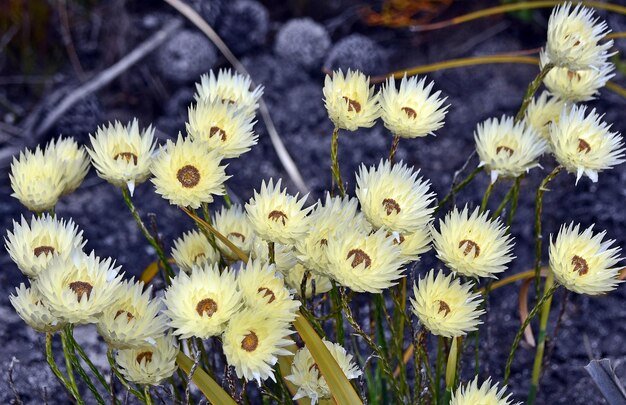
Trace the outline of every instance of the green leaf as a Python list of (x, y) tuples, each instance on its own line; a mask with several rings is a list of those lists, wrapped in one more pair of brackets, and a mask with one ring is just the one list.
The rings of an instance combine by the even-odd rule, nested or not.
[[(210, 403), (224, 405), (236, 405), (236, 403), (222, 388), (219, 384), (208, 375), (205, 371), (198, 367), (195, 371), (192, 377), (192, 380), (202, 392)], [(193, 365), (193, 361), (181, 351), (177, 354), (177, 363), (182, 370), (188, 375)]]

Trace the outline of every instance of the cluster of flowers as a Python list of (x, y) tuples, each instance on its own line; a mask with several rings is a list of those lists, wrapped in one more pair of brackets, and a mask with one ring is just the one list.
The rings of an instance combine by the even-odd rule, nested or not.
[[(193, 230), (174, 242), (172, 255), (180, 270), (160, 299), (140, 282), (122, 281), (122, 274), (113, 261), (82, 252), (85, 242), (74, 223), (41, 213), (52, 210), (61, 196), (76, 189), (88, 171), (89, 157), (99, 176), (132, 195), (135, 187), (150, 178), (158, 194), (187, 211), (205, 207), (225, 192), (226, 172), (222, 160), (237, 158), (258, 142), (253, 127), (262, 87), (252, 88), (250, 78), (224, 71), (201, 78), (187, 124), (187, 132), (157, 149), (152, 128), (140, 130), (136, 120), (124, 127), (120, 122), (99, 128), (86, 151), (70, 139), (60, 139), (44, 148), (22, 153), (11, 165), (11, 181), (15, 197), (40, 216), (14, 225), (5, 242), (11, 256), (33, 285), (20, 285), (11, 301), (22, 318), (37, 331), (54, 332), (67, 324), (96, 323), (102, 338), (117, 351), (116, 362), (127, 379), (140, 384), (157, 384), (175, 372), (178, 339), (220, 337), (227, 362), (245, 381), (273, 379), (278, 356), (292, 354), (291, 322), (298, 316), (300, 287), (305, 276), (308, 294), (328, 292), (333, 281), (356, 292), (381, 293), (405, 277), (405, 267), (433, 246), (439, 259), (452, 271), (450, 275), (431, 270), (413, 286), (412, 310), (423, 326), (436, 335), (455, 338), (477, 329), (484, 311), (473, 282), (461, 282), (458, 274), (474, 279), (498, 277), (512, 260), (513, 239), (500, 219), (480, 209), (454, 208), (434, 227), (435, 195), (415, 168), (387, 159), (372, 167), (360, 166), (353, 197), (330, 195), (306, 208), (307, 196), (289, 195), (279, 181), (266, 181), (245, 206), (224, 207), (211, 218), (216, 230), (251, 259), (243, 266), (238, 263), (239, 256), (221, 239)], [(596, 181), (598, 172), (622, 162), (624, 154), (621, 138), (594, 112), (570, 103), (590, 98), (607, 79), (609, 43), (598, 43), (607, 30), (605, 23), (598, 24), (588, 9), (566, 5), (557, 7), (551, 17), (543, 59), (546, 85), (554, 96), (543, 95), (532, 103), (523, 121), (508, 116), (479, 123), (475, 133), (477, 153), (494, 183), (499, 177), (516, 178), (538, 165), (539, 156), (551, 149), (560, 165), (580, 177), (584, 174)], [(398, 89), (390, 77), (378, 93), (363, 73), (348, 70), (325, 78), (324, 102), (337, 131), (371, 127), (380, 116), (396, 140), (426, 136), (443, 127), (447, 107), (432, 83), (404, 76)], [(574, 292), (590, 294), (606, 293), (617, 286), (619, 251), (604, 236), (572, 225), (563, 226), (550, 246), (550, 266), (558, 282)], [(307, 396), (314, 402), (331, 395), (307, 347), (296, 352), (288, 379), (298, 388), (296, 398)], [(452, 395), (452, 403), (477, 403), (481, 397), (509, 404), (508, 397), (488, 380), (481, 387), (476, 379)], [(362, 375), (352, 358), (340, 345), (324, 342), (349, 379)], [(564, 74), (570, 80), (567, 90), (560, 84)], [(584, 79), (597, 73), (602, 78)]]

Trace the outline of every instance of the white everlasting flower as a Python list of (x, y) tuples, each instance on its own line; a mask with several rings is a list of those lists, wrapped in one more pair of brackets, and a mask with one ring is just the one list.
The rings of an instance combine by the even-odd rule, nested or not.
[[(510, 398), (511, 394), (506, 395), (506, 385), (500, 389), (498, 389), (498, 383), (492, 385), (490, 377), (479, 387), (478, 382), (478, 375), (472, 381), (466, 384), (459, 386), (452, 394), (450, 405), (511, 405), (512, 403)], [(517, 403), (517, 405), (521, 405), (521, 403)]]
[(40, 213), (53, 209), (66, 188), (66, 183), (64, 178), (65, 172), (64, 164), (53, 156), (46, 156), (38, 146), (34, 152), (27, 149), (20, 152), (19, 157), (14, 157), (12, 162), (9, 176), (11, 185), (13, 192), (11, 196), (18, 199), (26, 208), (36, 213)]
[[(315, 405), (320, 399), (331, 399), (331, 393), (325, 379), (321, 374), (308, 348), (305, 346), (297, 351), (293, 359), (291, 367), (291, 374), (284, 378), (293, 383), (298, 389), (293, 398), (294, 401), (306, 397), (310, 399), (312, 405)], [(346, 377), (350, 380), (357, 378), (362, 375), (362, 372), (353, 360), (353, 356), (347, 353), (345, 349), (340, 345), (323, 339), (324, 343)]]
[(569, 290), (582, 294), (597, 295), (614, 290), (618, 284), (622, 282), (618, 277), (622, 267), (615, 265), (622, 260), (619, 256), (621, 249), (617, 247), (611, 247), (615, 243), (614, 239), (603, 241), (606, 235), (606, 231), (593, 235), (593, 225), (580, 233), (580, 226), (572, 224), (566, 226), (562, 225), (555, 240), (551, 240), (550, 249), (550, 268), (553, 272), (557, 281)]
[(448, 106), (442, 106), (446, 99), (440, 97), (441, 91), (432, 92), (434, 82), (426, 83), (426, 77), (419, 80), (417, 76), (407, 78), (406, 73), (400, 83), (400, 89), (396, 89), (394, 76), (389, 77), (381, 90), (379, 101), (381, 108), (381, 116), (385, 126), (394, 135), (406, 138), (413, 138), (426, 136), (443, 127)]
[(490, 173), (492, 183), (500, 176), (507, 178), (515, 178), (535, 167), (539, 167), (538, 158), (548, 149), (548, 143), (534, 130), (522, 122), (514, 123), (513, 117), (504, 116), (500, 119), (492, 118), (478, 124), (474, 136), (476, 144), (476, 149), (480, 159), (479, 166), (485, 166)]
[(332, 76), (327, 75), (325, 79), (323, 91), (325, 105), (330, 119), (337, 128), (353, 131), (361, 127), (372, 127), (379, 116), (378, 94), (375, 93), (374, 86), (370, 87), (369, 77), (358, 71), (353, 71), (349, 70), (345, 76), (341, 70), (334, 72)]
[(127, 188), (132, 195), (136, 186), (146, 181), (150, 176), (150, 169), (155, 147), (154, 130), (151, 126), (141, 131), (136, 118), (125, 126), (118, 121), (111, 123), (106, 126), (99, 127), (95, 135), (90, 135), (92, 149), (87, 149), (99, 176), (118, 188)]
[(281, 190), (281, 178), (275, 185), (272, 178), (267, 184), (263, 180), (260, 192), (254, 191), (254, 195), (245, 207), (249, 219), (256, 234), (264, 240), (284, 244), (293, 244), (306, 234), (309, 224), (308, 214), (313, 207), (303, 208), (307, 195), (298, 200), (298, 195), (294, 196), (288, 195), (286, 189)]
[(564, 67), (574, 71), (590, 69), (599, 69), (610, 55), (608, 52), (613, 45), (613, 39), (600, 44), (600, 42), (610, 31), (606, 23), (594, 17), (594, 11), (579, 4), (572, 8), (572, 3), (568, 2), (554, 8), (548, 23), (547, 41), (545, 51), (550, 61), (557, 67)]
[(389, 160), (381, 160), (378, 167), (373, 166), (368, 169), (362, 164), (356, 179), (357, 185), (355, 193), (361, 204), (362, 210), (369, 222), (376, 228), (385, 227), (392, 230), (410, 233), (424, 228), (431, 221), (434, 210), (432, 204), (436, 195), (430, 191), (430, 181), (418, 178), (419, 170), (415, 171), (401, 162), (392, 166)]
[(430, 229), (431, 227), (430, 223), (422, 228), (421, 228), (414, 232), (408, 233), (404, 233), (395, 231), (387, 230), (387, 236), (393, 238), (393, 243), (399, 245), (401, 252), (401, 256), (407, 261), (418, 261), (421, 255), (431, 249), (431, 245), (432, 238)]
[(478, 206), (471, 214), (466, 206), (461, 212), (456, 208), (447, 214), (444, 220), (440, 220), (439, 225), (440, 230), (432, 230), (433, 239), (437, 257), (441, 260), (453, 271), (469, 277), (489, 277), (496, 278), (496, 274), (505, 271), (508, 263), (512, 261), (514, 257), (511, 253), (513, 246), (512, 237), (506, 233), (506, 228), (498, 218), (490, 221), (488, 212), (480, 213)]
[(72, 220), (64, 221), (46, 214), (42, 216), (32, 218), (29, 224), (23, 216), (20, 223), (13, 221), (13, 231), (7, 233), (6, 241), (6, 249), (12, 259), (26, 276), (34, 278), (43, 271), (54, 257), (60, 256), (66, 260), (74, 249), (82, 249), (87, 241), (83, 241), (82, 233)]
[(558, 123), (559, 118), (562, 111), (566, 105), (564, 101), (557, 97), (551, 97), (548, 92), (544, 92), (537, 98), (533, 98), (528, 106), (525, 115), (525, 124), (530, 127), (544, 139), (549, 141), (550, 137), (550, 124), (554, 123)]
[[(309, 272), (306, 282), (305, 292), (306, 298), (310, 298), (314, 295), (324, 294), (332, 289), (332, 284), (329, 278), (326, 276), (321, 275), (315, 272)], [(302, 283), (306, 270), (302, 264), (298, 263), (291, 269), (284, 273), (285, 281), (288, 286), (295, 291), (295, 292), (300, 297), (302, 293), (301, 291)]]
[(179, 268), (189, 273), (194, 266), (202, 267), (206, 264), (210, 265), (219, 262), (220, 256), (219, 252), (211, 246), (210, 242), (204, 234), (196, 230), (194, 230), (184, 233), (182, 237), (175, 240), (172, 250), (172, 256), (175, 260)]
[(486, 312), (480, 309), (481, 296), (472, 292), (473, 287), (472, 283), (461, 284), (460, 280), (451, 275), (445, 276), (440, 270), (436, 276), (433, 268), (424, 278), (419, 278), (417, 285), (414, 285), (414, 296), (411, 300), (413, 312), (427, 329), (435, 335), (451, 338), (465, 335), (469, 332), (476, 330), (480, 323), (479, 317)]
[(598, 181), (598, 173), (604, 170), (611, 169), (615, 166), (624, 162), (625, 150), (622, 138), (619, 133), (610, 131), (611, 126), (602, 121), (602, 116), (597, 115), (595, 108), (587, 114), (587, 108), (583, 106), (576, 106), (568, 111), (563, 111), (558, 124), (551, 124), (551, 139), (554, 154), (557, 160), (568, 172), (576, 174), (576, 184), (584, 174), (594, 182)]
[(179, 348), (175, 338), (170, 335), (167, 335), (156, 338), (154, 344), (145, 344), (143, 347), (119, 350), (115, 356), (115, 361), (124, 377), (131, 382), (142, 385), (158, 385), (164, 380), (172, 376), (177, 369), (176, 358), (179, 352)]
[(227, 69), (221, 69), (216, 77), (212, 70), (207, 74), (201, 76), (201, 82), (196, 84), (196, 92), (195, 96), (196, 101), (205, 101), (212, 102), (217, 100), (229, 104), (233, 104), (240, 110), (246, 114), (253, 117), (259, 105), (259, 100), (263, 93), (262, 85), (252, 89), (252, 81), (249, 76), (245, 76)]
[(58, 318), (53, 315), (43, 302), (43, 298), (36, 288), (27, 288), (22, 282), (16, 290), (15, 295), (11, 294), (9, 299), (19, 316), (31, 327), (38, 332), (47, 333), (55, 332), (61, 329), (63, 324)]
[(144, 283), (132, 280), (123, 282), (113, 298), (112, 302), (103, 312), (99, 319), (97, 326), (98, 331), (105, 341), (112, 347), (121, 349), (144, 346), (154, 339), (164, 334), (168, 327), (166, 317), (161, 313), (162, 307), (161, 300), (151, 300), (152, 288), (150, 287), (144, 291)]
[(241, 295), (237, 287), (237, 281), (234, 272), (226, 268), (221, 273), (217, 265), (206, 265), (202, 267), (195, 267), (189, 276), (184, 272), (180, 272), (172, 281), (165, 294), (164, 302), (167, 308), (165, 314), (171, 319), (170, 326), (175, 329), (175, 334), (182, 338), (198, 337), (202, 339), (219, 335), (223, 332), (229, 319), (240, 310), (242, 303)]
[(113, 301), (118, 289), (122, 287), (121, 280), (122, 276), (119, 272), (120, 267), (115, 267), (115, 263), (109, 258), (102, 260), (93, 252), (89, 255), (75, 249), (66, 260), (60, 256), (55, 257), (44, 271), (40, 273), (34, 285), (44, 297), (44, 301), (52, 313), (62, 321), (75, 324), (96, 323), (101, 314)]
[(258, 137), (253, 131), (253, 115), (243, 113), (234, 105), (217, 100), (211, 102), (200, 100), (197, 104), (190, 107), (188, 112), (189, 120), (186, 126), (187, 132), (192, 139), (203, 141), (210, 150), (216, 150), (225, 158), (236, 158), (249, 151), (251, 147), (257, 143)]
[[(276, 270), (284, 274), (290, 271), (298, 262), (293, 246), (290, 245), (274, 244), (274, 257)], [(264, 263), (269, 263), (269, 249), (268, 242), (256, 236), (253, 240), (252, 250), (250, 254), (250, 258)]]
[(63, 177), (65, 184), (63, 195), (69, 194), (79, 187), (86, 175), (89, 169), (89, 160), (84, 148), (79, 146), (73, 138), (69, 137), (67, 138), (59, 137), (56, 141), (52, 140), (46, 147), (44, 154), (47, 158), (56, 158), (61, 164), (64, 171)]
[[(241, 205), (235, 204), (228, 209), (224, 206), (213, 215), (213, 225), (215, 229), (227, 238), (247, 255), (251, 254), (253, 248), (255, 236), (250, 222)], [(216, 238), (216, 242), (222, 253), (226, 255), (232, 262), (238, 259), (225, 244)]]

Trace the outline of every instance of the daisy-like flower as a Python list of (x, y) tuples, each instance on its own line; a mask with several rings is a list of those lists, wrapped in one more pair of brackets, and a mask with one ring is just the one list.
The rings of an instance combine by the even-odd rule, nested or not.
[(165, 294), (164, 301), (167, 308), (165, 314), (171, 319), (170, 326), (176, 329), (174, 333), (181, 338), (189, 338), (193, 336), (205, 339), (211, 336), (216, 336), (222, 333), (229, 319), (240, 309), (242, 302), (241, 295), (238, 290), (236, 277), (234, 272), (226, 268), (221, 273), (217, 265), (207, 265), (195, 268), (191, 275), (181, 272), (173, 279)]
[(332, 76), (326, 75), (323, 91), (325, 105), (330, 119), (337, 128), (354, 131), (360, 127), (372, 127), (379, 116), (378, 94), (376, 94), (373, 86), (370, 87), (369, 77), (358, 71), (353, 71), (349, 70), (345, 76), (341, 70), (334, 72)]
[[(229, 208), (223, 206), (220, 211), (216, 212), (213, 218), (213, 227), (226, 237), (241, 250), (249, 256), (253, 248), (255, 236), (251, 225), (241, 205), (235, 204)], [(223, 242), (216, 238), (216, 242), (219, 248), (224, 254), (229, 255), (228, 258), (234, 262), (238, 259)]]
[(586, 115), (587, 110), (585, 106), (574, 106), (571, 110), (562, 112), (559, 123), (551, 125), (551, 139), (554, 154), (557, 160), (568, 172), (577, 174), (576, 184), (584, 174), (594, 182), (597, 182), (599, 172), (609, 169), (624, 162), (624, 154), (625, 150), (622, 138), (619, 133), (609, 131), (611, 126), (602, 121), (602, 117), (598, 115), (594, 109)]
[(392, 237), (387, 237), (387, 231), (381, 229), (369, 235), (353, 230), (347, 230), (338, 237), (328, 241), (328, 255), (330, 263), (328, 268), (329, 274), (342, 285), (348, 287), (357, 292), (365, 292), (378, 293), (396, 284), (396, 280), (404, 276), (402, 267), (405, 262), (399, 247)]
[(606, 235), (606, 231), (593, 235), (593, 225), (580, 233), (580, 226), (572, 224), (566, 226), (562, 225), (555, 240), (551, 241), (549, 253), (550, 261), (550, 267), (558, 282), (570, 290), (580, 294), (597, 295), (614, 290), (621, 281), (617, 278), (622, 267), (616, 267), (617, 263), (622, 259), (619, 257), (620, 247), (611, 247), (615, 241), (611, 240), (602, 241)]
[(594, 18), (592, 9), (584, 7), (578, 4), (572, 9), (572, 4), (568, 2), (554, 8), (548, 23), (547, 40), (545, 51), (550, 61), (557, 67), (564, 67), (574, 71), (590, 69), (599, 69), (609, 56), (608, 52), (613, 45), (613, 39), (600, 44), (599, 43), (610, 30), (604, 21), (600, 22), (598, 18)]
[[(274, 258), (276, 270), (284, 274), (290, 271), (298, 262), (297, 258), (292, 246), (289, 245), (275, 244), (274, 249)], [(259, 237), (255, 237), (253, 241), (253, 247), (249, 258), (265, 263), (269, 263), (269, 247), (267, 242)]]
[(501, 223), (500, 219), (490, 220), (488, 211), (481, 215), (477, 207), (471, 214), (467, 206), (460, 212), (456, 207), (446, 215), (445, 219), (439, 222), (439, 231), (433, 229), (432, 234), (437, 257), (441, 260), (453, 271), (469, 277), (487, 277), (496, 278), (496, 274), (505, 271), (508, 263), (512, 261), (514, 257), (511, 253), (513, 246), (512, 237), (506, 233), (506, 227)]
[(430, 224), (411, 233), (405, 233), (387, 230), (387, 236), (393, 238), (393, 243), (399, 245), (401, 252), (401, 256), (407, 261), (418, 261), (420, 256), (431, 249), (430, 244), (432, 240)]
[(18, 199), (25, 207), (34, 212), (39, 213), (52, 209), (65, 190), (66, 184), (64, 177), (65, 173), (65, 169), (63, 163), (54, 157), (46, 156), (38, 146), (34, 152), (27, 149), (19, 153), (19, 158), (14, 157), (11, 166), (11, 171), (9, 175), (13, 192), (11, 196)]
[(144, 284), (133, 280), (123, 282), (113, 298), (113, 302), (109, 304), (100, 317), (97, 326), (98, 332), (110, 346), (120, 349), (144, 346), (152, 340), (164, 334), (167, 329), (167, 318), (161, 313), (162, 307), (160, 300), (151, 300), (151, 286), (143, 292)]
[(158, 385), (164, 380), (172, 376), (177, 368), (176, 359), (179, 349), (175, 338), (170, 335), (165, 335), (155, 339), (153, 344), (146, 344), (142, 347), (119, 350), (115, 356), (115, 361), (124, 377), (128, 380), (137, 384), (146, 385)]
[(270, 377), (275, 382), (273, 367), (278, 362), (278, 356), (285, 355), (294, 355), (285, 347), (294, 344), (288, 336), (294, 332), (289, 329), (289, 324), (271, 317), (260, 317), (254, 308), (240, 311), (233, 315), (222, 337), (223, 341), (223, 350), (228, 364), (234, 367), (238, 377), (243, 378), (247, 381), (256, 380), (258, 384)]
[(224, 195), (224, 183), (230, 176), (225, 175), (225, 166), (220, 166), (222, 156), (216, 151), (207, 152), (206, 146), (201, 142), (193, 141), (189, 138), (184, 138), (179, 134), (176, 142), (168, 140), (165, 148), (161, 148), (158, 156), (154, 159), (151, 170), (155, 177), (151, 180), (156, 188), (156, 192), (175, 205), (197, 209), (203, 202), (208, 203), (213, 201), (215, 195)]
[(55, 257), (44, 271), (40, 273), (34, 285), (40, 292), (51, 313), (63, 321), (76, 324), (96, 323), (100, 314), (111, 304), (118, 290), (122, 286), (121, 281), (122, 276), (119, 272), (120, 267), (115, 267), (115, 262), (109, 258), (102, 260), (92, 252), (88, 255), (81, 251), (74, 250), (66, 260), (61, 256)]
[(431, 94), (434, 85), (433, 81), (426, 85), (426, 77), (419, 80), (417, 76), (409, 78), (405, 74), (400, 84), (400, 89), (396, 89), (394, 76), (389, 77), (381, 90), (379, 102), (381, 107), (381, 117), (386, 128), (390, 130), (393, 135), (405, 138), (413, 138), (426, 136), (443, 127), (448, 106), (443, 106), (446, 99), (440, 97), (441, 92), (437, 91)]
[(5, 241), (5, 247), (11, 258), (25, 275), (31, 278), (36, 278), (47, 266), (53, 258), (59, 256), (64, 259), (68, 258), (73, 249), (82, 249), (87, 241), (83, 241), (82, 233), (72, 220), (64, 221), (46, 214), (40, 217), (32, 217), (30, 225), (23, 216), (20, 223), (13, 221), (13, 232), (8, 232)]
[[(293, 383), (298, 389), (293, 398), (294, 401), (304, 397), (308, 397), (313, 405), (322, 399), (331, 399), (331, 393), (325, 379), (321, 374), (308, 348), (305, 346), (297, 351), (293, 359), (291, 367), (291, 375), (286, 376), (285, 379)], [(330, 342), (324, 339), (323, 342), (345, 375), (349, 380), (357, 378), (362, 375), (362, 372), (353, 360), (353, 356), (347, 353), (341, 345)]]
[(65, 138), (59, 137), (56, 141), (52, 140), (46, 147), (44, 155), (48, 158), (54, 158), (61, 162), (64, 171), (63, 176), (65, 184), (63, 195), (69, 194), (79, 187), (86, 175), (89, 169), (89, 160), (84, 148), (80, 147), (72, 137)]
[(36, 288), (27, 288), (23, 282), (16, 290), (15, 295), (11, 294), (9, 299), (19, 316), (31, 327), (35, 330), (44, 333), (51, 333), (60, 330), (63, 325), (49, 310), (43, 303), (43, 298)]
[(258, 137), (253, 131), (253, 115), (242, 113), (236, 106), (217, 100), (210, 102), (201, 100), (195, 105), (189, 107), (189, 121), (186, 125), (187, 132), (192, 139), (204, 141), (209, 149), (218, 151), (225, 158), (235, 158), (249, 151), (251, 147), (257, 143)]
[[(464, 385), (459, 386), (452, 394), (450, 405), (474, 405), (478, 404), (485, 405), (511, 405), (512, 401), (510, 398), (511, 394), (506, 395), (506, 385), (500, 389), (498, 389), (498, 383), (492, 385), (490, 377), (479, 387), (478, 382), (478, 375), (472, 381)], [(516, 403), (519, 405), (522, 403)]]
[[(327, 277), (314, 272), (309, 272), (306, 282), (306, 289), (305, 294), (307, 299), (315, 295), (326, 293), (332, 289), (332, 285), (330, 279)], [(302, 264), (298, 263), (290, 270), (283, 274), (285, 278), (285, 282), (299, 297), (302, 293), (301, 292), (302, 283), (306, 270)], [(315, 284), (315, 290), (313, 287)]]
[(155, 148), (154, 129), (150, 126), (141, 132), (136, 118), (125, 126), (117, 121), (106, 126), (99, 127), (95, 135), (90, 135), (91, 144), (92, 148), (88, 150), (99, 177), (120, 188), (127, 187), (132, 196), (136, 186), (144, 182), (149, 178), (151, 165)]
[(414, 171), (409, 167), (401, 162), (393, 165), (387, 160), (381, 160), (378, 167), (373, 166), (368, 170), (365, 165), (362, 165), (356, 179), (357, 185), (355, 193), (360, 202), (362, 210), (369, 222), (376, 228), (385, 227), (392, 230), (410, 233), (421, 229), (431, 221), (434, 210), (432, 206), (435, 196), (430, 190), (430, 181), (418, 177), (419, 171)]
[(298, 200), (298, 195), (294, 196), (288, 195), (286, 189), (281, 191), (281, 179), (274, 185), (272, 178), (268, 183), (262, 182), (260, 193), (255, 191), (252, 199), (246, 204), (245, 208), (249, 219), (256, 234), (265, 240), (283, 244), (293, 244), (307, 233), (309, 223), (308, 214), (313, 207), (303, 208), (308, 195)]
[(550, 124), (554, 123), (558, 123), (559, 118), (562, 111), (565, 106), (565, 102), (557, 97), (550, 97), (549, 93), (544, 91), (538, 98), (533, 98), (528, 106), (525, 115), (525, 124), (530, 127), (544, 139), (549, 141), (550, 135)]
[(257, 261), (250, 260), (246, 265), (238, 274), (238, 285), (242, 295), (245, 305), (260, 316), (270, 317), (287, 322), (291, 322), (296, 318), (296, 313), (300, 306), (300, 302), (294, 299), (285, 285), (283, 279), (278, 278), (276, 274), (274, 265)]
[(203, 100), (208, 102), (219, 101), (229, 104), (233, 104), (246, 114), (253, 117), (259, 105), (259, 100), (263, 93), (262, 85), (252, 89), (252, 81), (249, 76), (244, 76), (228, 69), (221, 69), (216, 77), (212, 70), (209, 74), (202, 75), (200, 83), (196, 83), (196, 91), (195, 98), (197, 102)]
[(326, 273), (329, 263), (327, 253), (328, 240), (333, 239), (338, 232), (342, 232), (346, 228), (359, 230), (365, 233), (371, 232), (371, 227), (362, 214), (358, 212), (358, 199), (346, 197), (331, 197), (329, 192), (323, 204), (319, 199), (309, 217), (310, 227), (306, 235), (296, 241), (296, 249), (298, 253), (298, 258), (306, 267), (319, 273)]
[[(555, 67), (550, 70), (543, 80), (544, 84), (553, 95), (563, 100), (573, 103), (594, 100), (598, 94), (600, 89), (603, 88), (610, 79), (615, 76), (614, 70), (615, 66), (609, 62), (601, 64), (597, 69), (591, 69), (572, 71), (565, 67)], [(543, 51), (540, 55), (542, 67), (549, 62)]]
[(189, 273), (194, 266), (202, 267), (207, 264), (211, 265), (218, 262), (220, 257), (219, 252), (214, 249), (204, 234), (196, 230), (185, 232), (181, 238), (176, 239), (171, 253), (177, 264), (181, 269)]
[(474, 135), (477, 152), (480, 158), (479, 166), (485, 166), (491, 175), (491, 181), (495, 182), (498, 177), (515, 178), (535, 167), (539, 167), (538, 158), (548, 149), (548, 143), (534, 130), (522, 122), (514, 123), (513, 117), (504, 116), (499, 120), (495, 118), (489, 119), (478, 125)]
[(414, 285), (414, 296), (411, 300), (413, 312), (430, 332), (436, 335), (451, 338), (465, 335), (469, 332), (474, 331), (481, 322), (479, 318), (485, 311), (480, 309), (480, 294), (472, 293), (473, 283), (462, 284), (459, 279), (455, 279), (452, 274), (445, 276), (440, 270), (436, 276), (433, 268), (423, 279), (420, 277), (417, 285)]

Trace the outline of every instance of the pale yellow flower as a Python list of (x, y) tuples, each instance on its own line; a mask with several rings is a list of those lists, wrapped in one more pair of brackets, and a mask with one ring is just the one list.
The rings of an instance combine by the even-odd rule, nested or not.
[[(321, 275), (315, 272), (309, 272), (306, 282), (305, 292), (306, 298), (311, 298), (313, 294), (317, 295), (326, 293), (332, 289), (332, 284), (329, 278), (326, 276)], [(301, 288), (306, 269), (302, 264), (298, 263), (291, 269), (284, 273), (285, 281), (290, 288), (294, 290), (296, 295), (300, 296), (302, 295)], [(313, 288), (313, 284), (315, 285), (315, 289)]]
[(374, 86), (370, 87), (369, 77), (358, 71), (353, 71), (349, 70), (345, 76), (341, 70), (333, 72), (333, 76), (327, 75), (325, 79), (323, 91), (325, 105), (330, 119), (337, 128), (353, 131), (361, 127), (372, 127), (379, 116), (378, 94), (375, 93)]
[(178, 367), (176, 363), (176, 357), (179, 352), (179, 347), (175, 339), (170, 335), (167, 335), (156, 338), (152, 344), (147, 344), (138, 348), (119, 350), (115, 356), (115, 361), (124, 377), (128, 380), (137, 384), (144, 385), (158, 385), (167, 378), (171, 377)]
[(220, 256), (219, 252), (211, 246), (210, 242), (204, 234), (196, 230), (191, 230), (179, 238), (174, 241), (174, 246), (171, 253), (179, 268), (189, 273), (194, 266), (202, 267), (206, 264), (210, 265), (219, 262)]
[(430, 224), (411, 233), (406, 233), (387, 230), (387, 236), (393, 238), (393, 243), (399, 245), (401, 252), (401, 256), (407, 261), (418, 261), (421, 255), (431, 249), (431, 244), (432, 238), (430, 228)]
[(31, 327), (38, 332), (47, 333), (52, 333), (61, 329), (64, 323), (54, 316), (43, 302), (43, 298), (36, 288), (28, 288), (22, 283), (16, 288), (15, 295), (11, 294), (9, 299), (19, 316)]
[[(490, 376), (479, 388), (478, 381), (478, 375), (472, 381), (466, 384), (459, 386), (452, 394), (450, 405), (511, 405), (512, 401), (510, 398), (511, 394), (506, 395), (506, 385), (500, 389), (498, 389), (498, 383), (492, 385)], [(517, 405), (521, 405), (521, 403), (517, 403)]]
[[(551, 94), (563, 100), (573, 103), (594, 100), (598, 94), (600, 89), (603, 88), (610, 79), (615, 76), (614, 70), (615, 66), (609, 62), (601, 64), (597, 69), (591, 69), (572, 71), (565, 67), (553, 67), (542, 81)], [(541, 61), (541, 67), (549, 62), (547, 57), (543, 51), (540, 55)]]
[(566, 106), (564, 101), (557, 97), (550, 97), (548, 92), (544, 92), (537, 98), (533, 98), (528, 106), (525, 115), (525, 124), (530, 127), (544, 139), (549, 141), (550, 137), (550, 124), (558, 122), (562, 111)]
[[(298, 262), (293, 246), (290, 245), (274, 244), (274, 257), (276, 270), (285, 273), (291, 270)], [(253, 240), (252, 250), (250, 254), (250, 258), (265, 263), (269, 263), (269, 249), (268, 242), (257, 236)]]
[[(253, 248), (255, 236), (250, 222), (241, 205), (235, 203), (232, 207), (228, 208), (224, 206), (213, 215), (213, 227), (246, 254), (250, 255)], [(236, 261), (238, 259), (225, 244), (216, 238), (216, 242), (221, 252), (228, 256), (228, 259)]]
[(54, 158), (61, 162), (64, 171), (63, 176), (65, 184), (63, 195), (69, 194), (79, 187), (86, 175), (89, 169), (89, 160), (84, 148), (79, 146), (73, 138), (70, 137), (66, 138), (61, 137), (51, 141), (46, 147), (44, 154), (47, 158)]
[(593, 235), (593, 225), (580, 233), (580, 226), (572, 224), (566, 226), (562, 225), (555, 240), (551, 240), (550, 247), (550, 268), (553, 272), (557, 281), (569, 290), (582, 294), (597, 295), (614, 290), (618, 284), (623, 282), (617, 278), (622, 268), (615, 265), (622, 260), (619, 256), (621, 249), (617, 247), (611, 247), (615, 243), (614, 239), (603, 241), (607, 232), (603, 232)]
[(210, 102), (217, 100), (224, 103), (233, 104), (239, 109), (249, 116), (254, 116), (257, 108), (259, 107), (259, 100), (263, 93), (263, 86), (258, 86), (252, 90), (252, 81), (249, 76), (242, 75), (229, 69), (221, 69), (216, 77), (212, 70), (207, 74), (201, 76), (201, 82), (196, 84), (196, 88), (197, 92), (195, 96), (196, 101), (204, 100)]

